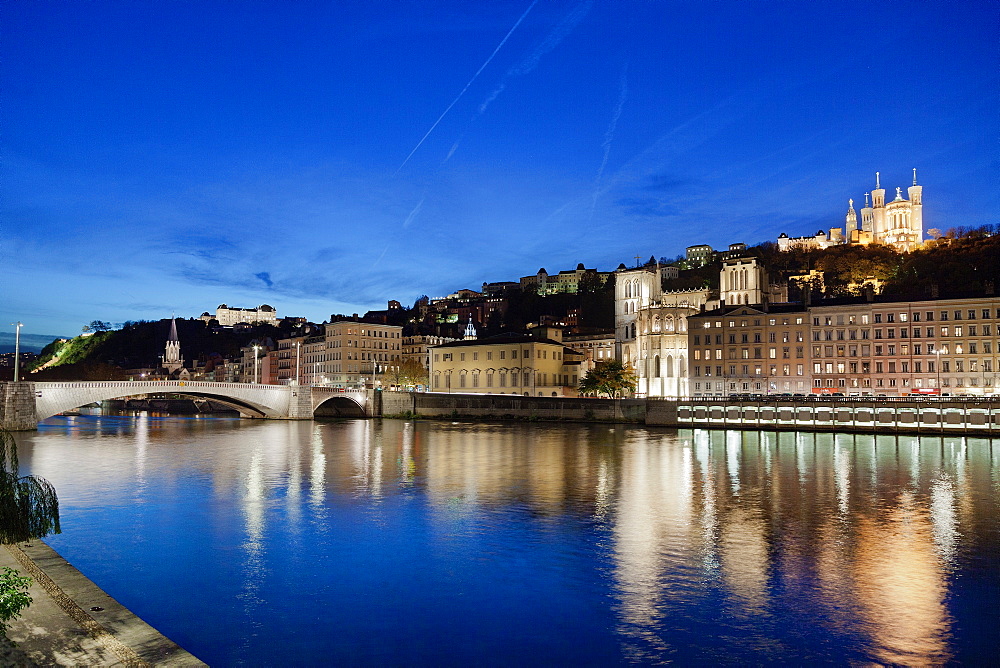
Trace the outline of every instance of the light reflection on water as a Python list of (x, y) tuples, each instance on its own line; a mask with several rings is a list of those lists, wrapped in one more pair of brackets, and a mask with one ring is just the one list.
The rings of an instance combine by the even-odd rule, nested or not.
[(983, 439), (657, 430), (603, 425), (478, 425), (401, 421), (267, 422), (195, 418), (83, 416), (48, 420), (37, 434), (18, 434), (22, 469), (51, 479), (59, 491), (65, 533), (48, 540), (59, 552), (141, 616), (213, 666), (330, 663), (431, 665), (701, 662), (870, 662), (910, 664), (980, 662), (992, 658), (992, 634), (1000, 575), (1000, 464), (997, 449)]

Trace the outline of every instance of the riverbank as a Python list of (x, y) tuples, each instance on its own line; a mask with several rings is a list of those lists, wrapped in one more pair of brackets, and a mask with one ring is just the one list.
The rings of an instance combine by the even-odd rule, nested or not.
[(0, 666), (202, 666), (206, 665), (148, 625), (106, 593), (41, 541), (4, 546), (0, 551), (0, 568), (8, 566), (33, 579), (29, 592), (34, 601), (20, 617), (9, 624), (6, 643), (0, 636)]

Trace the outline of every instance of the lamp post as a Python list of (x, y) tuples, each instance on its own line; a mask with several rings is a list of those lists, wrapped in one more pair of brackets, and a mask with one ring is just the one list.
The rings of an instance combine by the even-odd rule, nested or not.
[(942, 396), (940, 379), (941, 363), (941, 357), (942, 351), (940, 348), (936, 348), (934, 352), (936, 356), (936, 361), (935, 365), (936, 373), (936, 386), (938, 390), (938, 395), (939, 399)]
[(15, 338), (15, 348), (14, 371), (13, 380), (15, 383), (19, 381), (19, 361), (20, 363), (19, 354), (19, 334), (20, 330), (23, 325), (19, 320), (17, 323), (10, 323), (16, 327)]
[(259, 384), (258, 377), (258, 353), (260, 346), (256, 344), (252, 346), (254, 353), (254, 384)]
[(296, 368), (295, 383), (297, 386), (300, 382), (300, 352), (301, 342), (296, 342)]

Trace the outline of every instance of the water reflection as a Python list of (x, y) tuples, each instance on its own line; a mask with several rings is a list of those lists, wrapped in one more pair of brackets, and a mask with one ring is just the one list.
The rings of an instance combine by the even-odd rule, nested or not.
[[(240, 566), (232, 594), (241, 602), (233, 624), (240, 648), (209, 663), (254, 662), (278, 623), (294, 645), (300, 619), (291, 611), (263, 614), (290, 597), (313, 620), (336, 615), (324, 605), (367, 611), (341, 623), (340, 639), (324, 644), (314, 635), (298, 640), (319, 654), (290, 654), (308, 662), (338, 650), (369, 664), (379, 652), (350, 637), (369, 638), (393, 617), (432, 604), (436, 614), (411, 623), (413, 633), (447, 633), (452, 643), (483, 642), (493, 634), (541, 634), (533, 648), (558, 646), (558, 656), (623, 661), (803, 662), (812, 660), (920, 664), (984, 657), (988, 640), (964, 635), (956, 614), (977, 615), (985, 608), (962, 583), (962, 576), (997, 587), (999, 456), (988, 440), (817, 434), (650, 430), (594, 425), (479, 425), (390, 421), (276, 423), (145, 418), (51, 420), (38, 434), (21, 436), (23, 465), (54, 482), (70, 515), (147, 500), (166, 505), (205, 490), (207, 538), (192, 549), (218, 553), (219, 570)], [(74, 553), (74, 563), (100, 563), (101, 556), (74, 539), (70, 528), (57, 549)], [(461, 620), (477, 614), (485, 626), (463, 636)], [(538, 617), (542, 611), (568, 621), (560, 631)], [(233, 538), (224, 535), (231, 511), (239, 520)], [(415, 662), (438, 656), (411, 637), (424, 653)], [(282, 575), (292, 564), (298, 579)]]

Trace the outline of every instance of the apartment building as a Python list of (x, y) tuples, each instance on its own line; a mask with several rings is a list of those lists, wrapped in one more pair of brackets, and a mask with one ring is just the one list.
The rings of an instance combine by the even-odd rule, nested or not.
[[(347, 388), (379, 386), (382, 376), (393, 366), (398, 366), (402, 358), (402, 327), (398, 326), (354, 321), (338, 321), (324, 325), (322, 330), (312, 335), (279, 341), (279, 377), (293, 376), (296, 353), (299, 361), (300, 383)], [(282, 364), (288, 369), (281, 369)]]
[(726, 396), (732, 393), (773, 394), (780, 393), (806, 393), (811, 391), (810, 328), (809, 312), (800, 305), (774, 305), (765, 310), (759, 306), (728, 306), (688, 316), (689, 386), (692, 396)]
[(997, 388), (997, 350), (1000, 345), (1000, 297), (974, 298), (911, 302), (872, 303), (834, 306), (819, 306), (810, 308), (813, 391), (901, 396), (911, 394), (994, 394)]

